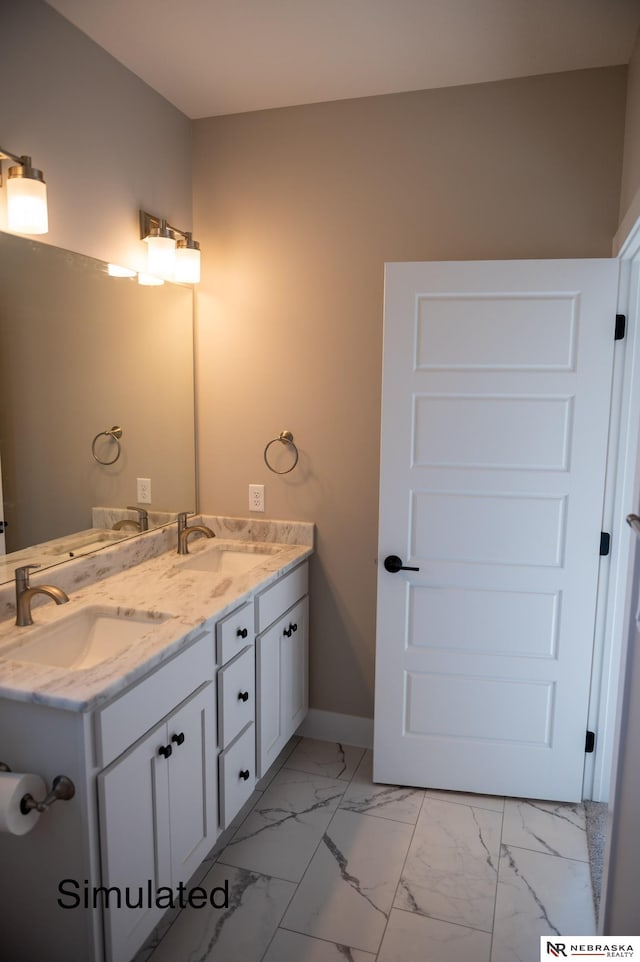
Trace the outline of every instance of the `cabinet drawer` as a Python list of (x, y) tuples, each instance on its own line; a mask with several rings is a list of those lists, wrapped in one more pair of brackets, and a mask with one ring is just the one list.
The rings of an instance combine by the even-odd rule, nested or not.
[(104, 768), (155, 725), (202, 684), (213, 677), (213, 642), (211, 632), (207, 631), (193, 645), (179, 654), (107, 706), (96, 715), (96, 746), (98, 765)]
[(294, 569), (259, 595), (256, 600), (257, 624), (257, 633), (262, 632), (308, 591), (308, 565), (306, 561)]
[(252, 722), (219, 757), (220, 815), (221, 828), (226, 828), (250, 796), (255, 784), (255, 729)]
[(252, 645), (224, 667), (218, 671), (218, 740), (220, 749), (227, 747), (245, 726), (255, 718), (255, 666), (254, 649)]
[(217, 623), (216, 628), (216, 643), (217, 661), (219, 665), (223, 665), (238, 654), (245, 646), (254, 643), (254, 617), (253, 606), (252, 602), (248, 602)]

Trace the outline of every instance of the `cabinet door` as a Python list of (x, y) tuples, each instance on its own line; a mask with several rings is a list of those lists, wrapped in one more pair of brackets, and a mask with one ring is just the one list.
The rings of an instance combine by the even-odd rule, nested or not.
[[(148, 887), (154, 892), (159, 886), (170, 885), (170, 867), (168, 855), (167, 835), (169, 820), (169, 760), (158, 754), (158, 749), (166, 745), (166, 726), (162, 723), (98, 777), (98, 792), (100, 811), (100, 835), (102, 866), (102, 885), (111, 888), (108, 907), (103, 910), (107, 956), (113, 962), (129, 962), (163, 915), (163, 910), (143, 904), (147, 898)], [(117, 908), (117, 898), (121, 897), (121, 908)], [(128, 905), (124, 899), (129, 894)]]
[(108, 908), (103, 911), (107, 956), (110, 962), (129, 962), (164, 914), (164, 908), (149, 907), (159, 888), (172, 888), (189, 878), (213, 846), (218, 833), (215, 686), (210, 682), (203, 686), (177, 710), (98, 776), (102, 885), (110, 889)]
[(281, 696), (281, 728), (285, 743), (294, 733), (306, 716), (308, 709), (308, 651), (307, 636), (308, 614), (308, 598), (304, 597), (287, 615), (286, 624), (283, 629), (280, 644)]
[(208, 683), (190, 698), (167, 722), (167, 743), (172, 746), (172, 754), (168, 760), (169, 784), (171, 868), (171, 882), (173, 886), (188, 880), (214, 845), (218, 832), (216, 727), (215, 684)]
[(306, 596), (296, 604), (269, 629), (256, 639), (257, 715), (257, 775), (262, 777), (303, 720), (308, 710), (308, 647), (307, 638), (308, 600)]
[(280, 640), (283, 623), (277, 622), (272, 627), (256, 639), (257, 735), (257, 776), (262, 777), (275, 759), (284, 744), (280, 707), (282, 698), (281, 687), (280, 652)]

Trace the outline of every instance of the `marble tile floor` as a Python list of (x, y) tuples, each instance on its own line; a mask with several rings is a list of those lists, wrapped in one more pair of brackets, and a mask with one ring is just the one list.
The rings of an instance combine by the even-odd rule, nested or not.
[(595, 926), (583, 806), (372, 784), (372, 752), (313, 739), (296, 739), (255, 792), (249, 812), (227, 832), (223, 843), (204, 864), (192, 884), (206, 889), (228, 884), (229, 907), (185, 909), (164, 923), (134, 962), (495, 962), (539, 962), (539, 935), (595, 934)]

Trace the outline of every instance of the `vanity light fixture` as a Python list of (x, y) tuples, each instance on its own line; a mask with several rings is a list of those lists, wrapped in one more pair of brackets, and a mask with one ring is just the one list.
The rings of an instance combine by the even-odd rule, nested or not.
[(164, 284), (163, 278), (148, 273), (140, 272), (138, 274), (138, 283), (143, 286), (160, 286)]
[(149, 274), (180, 283), (194, 284), (200, 282), (200, 252), (199, 243), (193, 240), (191, 232), (184, 231), (145, 211), (140, 210), (140, 237), (148, 243), (148, 256), (147, 265)]
[(152, 226), (146, 239), (148, 244), (147, 267), (149, 273), (166, 279), (172, 279), (174, 274), (176, 245), (175, 233), (167, 225), (166, 220), (162, 220), (158, 226)]
[(118, 264), (110, 263), (107, 266), (107, 272), (109, 276), (123, 278), (132, 278), (136, 276), (136, 271)]
[(200, 247), (198, 242), (193, 240), (191, 233), (187, 232), (184, 237), (178, 240), (175, 259), (175, 273), (174, 277), (175, 281), (179, 283), (192, 284), (200, 282)]
[[(48, 229), (47, 197), (46, 186), (42, 171), (33, 167), (29, 155), (17, 155), (0, 147), (0, 161), (4, 159), (12, 161), (16, 164), (9, 167), (6, 187), (7, 191), (7, 226), (9, 230), (30, 235), (47, 233)], [(0, 186), (2, 181), (0, 163)]]

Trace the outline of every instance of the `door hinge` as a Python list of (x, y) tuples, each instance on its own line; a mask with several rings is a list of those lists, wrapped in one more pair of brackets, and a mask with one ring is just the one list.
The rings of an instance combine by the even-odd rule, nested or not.
[(600, 541), (600, 547), (599, 552), (600, 556), (605, 556), (609, 555), (610, 551), (611, 537), (609, 533), (605, 532), (601, 532)]
[(595, 732), (587, 730), (586, 734), (585, 747), (585, 753), (593, 753), (595, 745)]
[(615, 329), (614, 340), (620, 340), (624, 338), (626, 330), (626, 315), (622, 314), (616, 314), (615, 323)]

